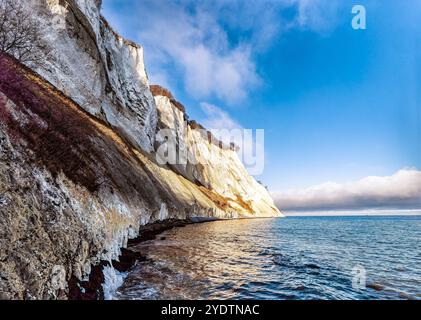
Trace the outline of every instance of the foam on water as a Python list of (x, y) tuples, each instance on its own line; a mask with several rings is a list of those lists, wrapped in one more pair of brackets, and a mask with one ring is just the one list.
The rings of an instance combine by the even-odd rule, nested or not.
[(114, 300), (115, 298), (116, 290), (123, 284), (124, 280), (124, 279), (127, 275), (126, 273), (122, 273), (118, 271), (111, 266), (105, 266), (103, 270), (104, 278), (103, 288), (104, 294), (104, 299), (107, 300)]

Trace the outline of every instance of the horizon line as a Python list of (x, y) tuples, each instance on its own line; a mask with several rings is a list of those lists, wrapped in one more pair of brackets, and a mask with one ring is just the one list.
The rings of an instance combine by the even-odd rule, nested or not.
[(318, 210), (300, 211), (296, 211), (280, 210), (286, 217), (303, 216), (421, 216), (421, 209), (368, 209), (364, 209), (358, 210)]

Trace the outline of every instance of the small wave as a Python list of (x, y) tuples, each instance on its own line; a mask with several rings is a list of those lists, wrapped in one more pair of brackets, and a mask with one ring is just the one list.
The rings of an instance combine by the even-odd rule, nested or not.
[(259, 250), (261, 251), (256, 254), (259, 256), (270, 256), (283, 255), (279, 253), (274, 253), (273, 250), (267, 249), (261, 249), (263, 250)]
[(320, 270), (321, 268), (319, 265), (313, 262), (304, 262), (295, 260), (285, 255), (281, 254), (277, 254), (273, 256), (273, 261), (276, 265), (288, 268), (299, 269), (303, 270), (304, 271), (309, 269), (314, 271), (315, 270)]

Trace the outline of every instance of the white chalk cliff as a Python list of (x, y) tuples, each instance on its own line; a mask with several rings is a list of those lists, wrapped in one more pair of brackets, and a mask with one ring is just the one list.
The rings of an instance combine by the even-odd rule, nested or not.
[[(43, 32), (43, 42), (49, 47), (50, 55), (43, 66), (36, 67), (33, 71), (20, 66), (10, 57), (1, 56), (0, 96), (0, 298), (13, 299), (68, 298), (70, 281), (87, 281), (93, 267), (101, 261), (118, 261), (122, 248), (127, 246), (128, 240), (139, 236), (139, 226), (166, 219), (265, 217), (281, 216), (266, 189), (249, 176), (233, 149), (224, 149), (208, 140), (192, 123), (186, 122), (184, 112), (168, 94), (152, 94), (145, 69), (142, 47), (124, 39), (115, 33), (100, 14), (101, 0), (25, 0), (25, 7), (36, 17)], [(160, 129), (169, 129), (176, 138), (178, 148), (216, 155), (218, 162), (209, 160), (198, 164), (190, 157), (183, 165), (161, 165), (156, 159), (161, 140)]]

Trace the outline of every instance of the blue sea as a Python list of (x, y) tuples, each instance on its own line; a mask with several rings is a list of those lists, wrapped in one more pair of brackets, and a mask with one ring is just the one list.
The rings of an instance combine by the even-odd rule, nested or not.
[(118, 299), (299, 299), (421, 299), (421, 216), (373, 216), (369, 217), (289, 217), (282, 219), (268, 219), (221, 221), (190, 225), (170, 230), (160, 235), (154, 240), (140, 244), (133, 249), (141, 252), (148, 259), (137, 264), (127, 276), (123, 284), (114, 295)]

